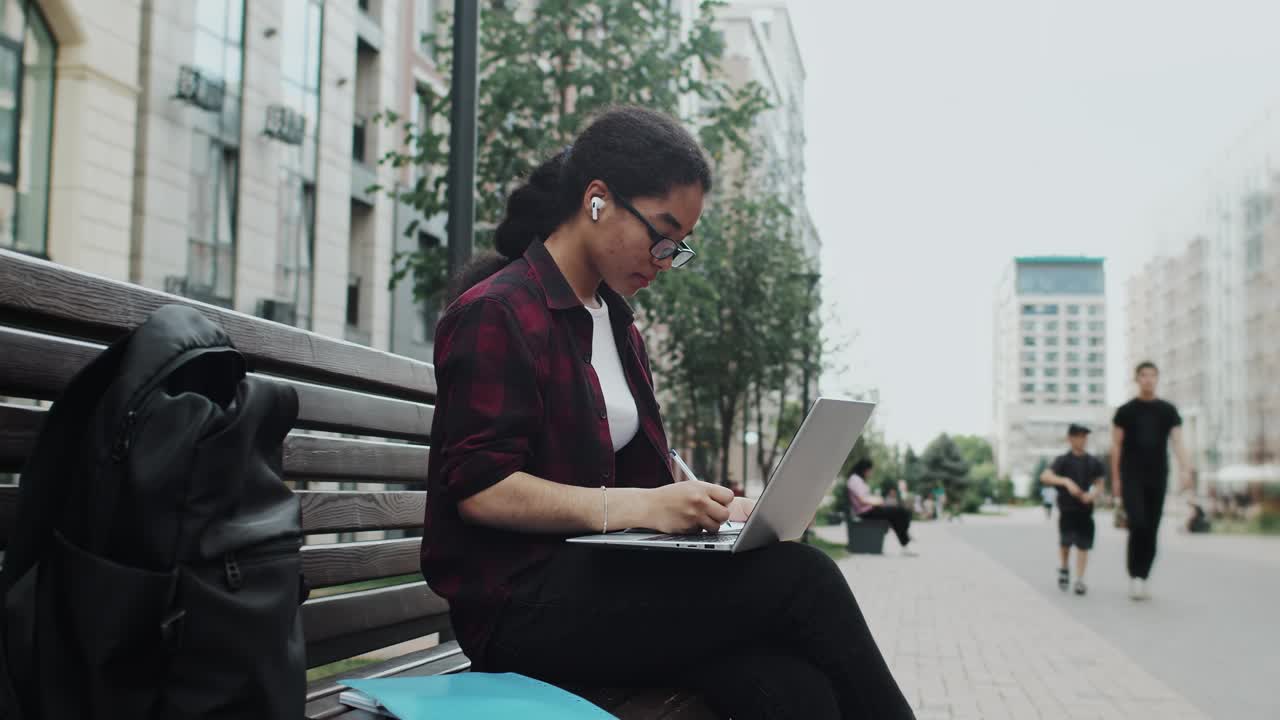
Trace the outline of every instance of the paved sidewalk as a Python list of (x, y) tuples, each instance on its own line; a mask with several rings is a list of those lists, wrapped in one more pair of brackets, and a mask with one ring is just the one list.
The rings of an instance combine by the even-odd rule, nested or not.
[[(1105, 718), (1204, 718), (1187, 700), (1142, 669), (1095, 632), (1056, 607), (1016, 575), (958, 537), (945, 522), (913, 524), (921, 557), (902, 557), (891, 533), (885, 540), (885, 556), (854, 555), (839, 562), (898, 681), (920, 720), (951, 718), (982, 718), (994, 720)], [(843, 543), (843, 527), (825, 527), (818, 530), (823, 538)]]

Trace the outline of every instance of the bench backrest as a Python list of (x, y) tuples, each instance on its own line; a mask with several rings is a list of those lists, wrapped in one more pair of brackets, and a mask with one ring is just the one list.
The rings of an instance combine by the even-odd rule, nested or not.
[[(132, 328), (163, 304), (178, 303), (195, 307), (224, 329), (249, 362), (250, 370), (296, 387), (299, 399), (299, 419), (284, 447), (284, 469), (301, 499), (305, 532), (323, 542), (303, 547), (303, 567), (312, 589), (334, 588), (359, 582), (412, 575), (409, 582), (311, 598), (302, 608), (309, 667), (321, 665), (450, 628), (447, 603), (428, 589), (419, 574), (419, 537), (330, 542), (370, 531), (421, 530), (424, 512), (428, 443), (435, 393), (434, 371), (429, 364), (134, 285), (113, 281), (0, 249), (0, 397), (10, 401), (0, 403), (0, 473), (18, 473), (38, 431), (45, 410), (23, 400), (54, 400), (75, 373), (107, 344)], [(0, 549), (5, 546), (16, 508), (16, 485), (0, 486)]]

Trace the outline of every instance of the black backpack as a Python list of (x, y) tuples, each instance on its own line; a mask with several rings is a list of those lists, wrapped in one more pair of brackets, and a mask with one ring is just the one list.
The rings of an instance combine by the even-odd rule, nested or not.
[(297, 393), (286, 385), (246, 376), (245, 360), (222, 331), (194, 308), (172, 305), (162, 308), (78, 373), (50, 410), (21, 476), (17, 515), (0, 578), (4, 614), (0, 630), (0, 717), (39, 720), (234, 718), (299, 720), (305, 707), (305, 653), (298, 605), (305, 594), (300, 581), (301, 507), (282, 479), (282, 443), (297, 417)]

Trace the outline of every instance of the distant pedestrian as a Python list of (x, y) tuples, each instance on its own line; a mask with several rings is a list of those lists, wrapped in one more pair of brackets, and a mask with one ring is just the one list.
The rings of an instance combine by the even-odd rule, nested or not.
[(1045, 509), (1047, 519), (1051, 519), (1054, 504), (1058, 494), (1056, 488), (1049, 486), (1042, 486), (1040, 493), (1042, 499), (1042, 503)]
[(1071, 423), (1068, 430), (1069, 452), (1058, 457), (1042, 474), (1040, 482), (1057, 490), (1057, 501), (1059, 509), (1059, 545), (1060, 565), (1058, 575), (1058, 586), (1065, 592), (1070, 586), (1069, 553), (1073, 545), (1077, 551), (1077, 568), (1074, 592), (1078, 595), (1086, 595), (1087, 589), (1084, 579), (1089, 553), (1093, 546), (1095, 537), (1095, 526), (1092, 514), (1095, 502), (1102, 490), (1105, 469), (1101, 461), (1086, 451), (1090, 429), (1083, 426)]
[(1112, 464), (1113, 495), (1122, 498), (1129, 532), (1127, 559), (1131, 600), (1145, 600), (1150, 598), (1147, 581), (1155, 557), (1157, 537), (1167, 486), (1169, 468), (1168, 447), (1171, 440), (1178, 460), (1182, 489), (1189, 489), (1192, 477), (1190, 463), (1182, 441), (1181, 427), (1182, 419), (1174, 405), (1155, 396), (1159, 373), (1153, 362), (1143, 362), (1136, 367), (1135, 376), (1139, 389), (1137, 397), (1117, 409), (1113, 421)]
[(914, 556), (915, 552), (907, 546), (911, 541), (909, 527), (912, 519), (910, 511), (902, 507), (891, 507), (886, 505), (885, 501), (872, 495), (867, 480), (870, 476), (873, 468), (873, 462), (867, 458), (856, 462), (846, 484), (848, 495), (850, 510), (862, 519), (885, 519), (894, 531), (900, 543), (904, 555)]

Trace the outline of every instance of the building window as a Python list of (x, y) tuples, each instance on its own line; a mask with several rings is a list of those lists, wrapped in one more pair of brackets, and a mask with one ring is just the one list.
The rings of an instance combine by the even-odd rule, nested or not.
[(1091, 398), (1088, 402), (1089, 405), (1100, 406), (1104, 404), (1103, 399), (1094, 397), (1096, 398)]
[(1050, 336), (1044, 339), (1047, 346), (1059, 346), (1059, 338), (1056, 336)]
[(434, 0), (414, 0), (414, 20), (415, 46), (420, 53), (429, 57), (433, 57), (433, 42), (435, 30)]
[(1022, 323), (1022, 328), (1024, 332), (1034, 332), (1036, 329), (1036, 322), (1033, 320), (1029, 320)]
[(1045, 393), (1058, 393), (1058, 385), (1055, 381), (1054, 383), (1045, 383), (1043, 387)]
[(1088, 376), (1093, 378), (1102, 377), (1106, 371), (1103, 368), (1095, 367), (1093, 368), (1089, 368), (1088, 372)]
[(1068, 398), (1064, 400), (1064, 404), (1072, 405), (1076, 405), (1080, 404), (1079, 398), (1073, 396)]
[(1089, 337), (1089, 347), (1099, 347), (1103, 345), (1104, 339), (1099, 336)]
[[(411, 110), (411, 123), (415, 137), (423, 137), (430, 128), (431, 117), (430, 113), (432, 98), (431, 92), (429, 88), (420, 85), (415, 88), (413, 104)], [(411, 182), (415, 187), (429, 177), (427, 162), (414, 162), (411, 166)]]
[(1079, 362), (1080, 356), (1080, 352), (1067, 352), (1066, 357), (1067, 362), (1073, 362), (1071, 363)]
[(1078, 315), (1080, 312), (1080, 306), (1075, 304), (1067, 305), (1067, 315)]
[(1033, 347), (1037, 345), (1035, 337), (1029, 336), (1024, 336), (1023, 341), (1023, 345), (1026, 347)]
[(1065, 343), (1069, 346), (1079, 346), (1081, 341), (1080, 337), (1076, 336), (1068, 336)]
[(35, 2), (0, 2), (0, 246), (44, 257), (47, 250), (47, 230), (50, 176), (50, 155), (53, 124), (56, 42)]
[(1059, 373), (1059, 369), (1056, 367), (1049, 367), (1044, 369), (1044, 377), (1057, 377)]
[(1021, 354), (1021, 357), (1024, 362), (1035, 362), (1036, 358), (1036, 353), (1034, 352), (1026, 351)]
[(1078, 383), (1068, 383), (1066, 387), (1068, 393), (1073, 393), (1071, 394), (1079, 393), (1080, 387)]
[(1095, 316), (1103, 314), (1103, 305), (1090, 305), (1087, 313), (1091, 316)]
[(1034, 383), (1023, 383), (1021, 386), (1021, 392), (1027, 393), (1034, 392), (1035, 387)]
[(1033, 396), (1025, 395), (1021, 397), (1021, 404), (1028, 405), (1035, 405), (1035, 400)]
[(1059, 352), (1049, 352), (1045, 354), (1045, 361), (1048, 363), (1054, 363), (1058, 362), (1059, 358)]
[(1094, 332), (1102, 332), (1105, 327), (1105, 323), (1102, 321), (1090, 321), (1088, 325), (1089, 331)]
[(346, 325), (357, 328), (360, 324), (360, 295), (361, 279), (359, 275), (351, 274), (348, 279), (347, 289), (346, 312)]
[(1070, 320), (1072, 321), (1067, 321), (1066, 326), (1067, 331), (1072, 332), (1079, 331), (1080, 327), (1080, 321)]
[(1022, 373), (1023, 377), (1035, 377), (1035, 368), (1031, 367), (1022, 367)]
[(230, 307), (233, 298), (238, 167), (238, 150), (203, 132), (196, 131), (192, 141), (191, 182), (188, 204), (187, 280), (175, 289), (185, 296), (205, 302)]
[(193, 124), (191, 175), (188, 198), (187, 247), (187, 277), (174, 288), (181, 294), (206, 302), (231, 307), (233, 299), (237, 231), (241, 77), (243, 64), (243, 0), (198, 0), (195, 6), (196, 24), (193, 46), (194, 68), (210, 81), (222, 86), (222, 106), (210, 109), (196, 108), (189, 111)]
[(1058, 331), (1059, 327), (1059, 322), (1055, 320), (1051, 321), (1048, 321), (1045, 326), (1045, 331), (1047, 332), (1054, 333)]
[(281, 101), (284, 106), (300, 114), (303, 119), (303, 132), (300, 144), (281, 144), (282, 155), (276, 265), (276, 296), (292, 306), (294, 324), (305, 329), (312, 329), (314, 300), (315, 196), (317, 166), (323, 24), (322, 0), (284, 0), (281, 28)]
[(1046, 304), (1041, 306), (1040, 310), (1041, 314), (1048, 315), (1057, 315), (1059, 307), (1057, 304)]
[(1069, 367), (1067, 370), (1067, 377), (1079, 377), (1081, 373), (1081, 369), (1078, 367)]
[(1103, 386), (1100, 384), (1089, 384), (1089, 392), (1092, 394), (1101, 394), (1103, 391)]
[(1092, 364), (1103, 363), (1103, 355), (1100, 353), (1088, 353), (1088, 362)]

